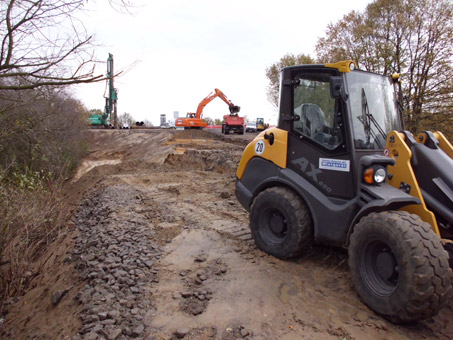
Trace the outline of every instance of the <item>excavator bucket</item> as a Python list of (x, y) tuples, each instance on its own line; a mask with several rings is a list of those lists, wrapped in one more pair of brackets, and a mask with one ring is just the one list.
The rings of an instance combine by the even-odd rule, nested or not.
[(238, 106), (232, 105), (234, 106), (230, 106), (229, 109), (231, 114), (234, 114), (239, 112), (240, 111), (240, 107)]

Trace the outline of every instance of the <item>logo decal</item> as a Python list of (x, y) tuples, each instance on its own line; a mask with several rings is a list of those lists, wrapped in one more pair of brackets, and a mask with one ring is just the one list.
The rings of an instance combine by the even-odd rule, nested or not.
[(296, 159), (291, 162), (296, 166), (306, 175), (311, 178), (311, 180), (318, 184), (321, 187), (328, 192), (332, 192), (332, 189), (325, 183), (322, 180), (318, 179), (318, 175), (322, 176), (323, 172), (319, 169), (312, 163), (308, 160), (306, 158), (302, 157), (303, 158)]
[(349, 172), (350, 170), (350, 160), (330, 159), (324, 158), (320, 158), (319, 161), (319, 168), (321, 169), (338, 171)]

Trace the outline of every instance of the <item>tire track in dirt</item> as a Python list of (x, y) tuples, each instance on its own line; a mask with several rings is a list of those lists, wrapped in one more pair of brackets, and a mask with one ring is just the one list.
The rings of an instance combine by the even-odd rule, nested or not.
[[(180, 220), (194, 228), (212, 229), (230, 238), (242, 241), (251, 241), (252, 238), (248, 223), (247, 213), (235, 202), (231, 200), (225, 201), (218, 197), (224, 191), (211, 193), (212, 191), (201, 190), (193, 195), (189, 200), (182, 201), (178, 201), (178, 194), (174, 194), (175, 189), (181, 184), (167, 183), (168, 187), (164, 187), (160, 186), (145, 190), (142, 189), (142, 193), (162, 205), (168, 207), (167, 215), (174, 217), (176, 220)], [(210, 181), (206, 187), (219, 183), (223, 183), (223, 179), (216, 181)], [(194, 202), (197, 202), (195, 209)], [(226, 211), (227, 209), (232, 211)]]

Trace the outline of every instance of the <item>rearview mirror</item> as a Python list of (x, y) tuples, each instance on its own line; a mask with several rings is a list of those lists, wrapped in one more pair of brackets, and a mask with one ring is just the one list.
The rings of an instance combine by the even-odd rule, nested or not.
[(330, 77), (330, 93), (332, 98), (341, 98), (341, 93), (343, 86), (343, 82), (341, 77), (337, 77), (334, 76)]
[(347, 100), (348, 96), (345, 91), (344, 88), (343, 84), (343, 80), (341, 76), (331, 76), (330, 79), (330, 93), (332, 98), (341, 98), (345, 101)]

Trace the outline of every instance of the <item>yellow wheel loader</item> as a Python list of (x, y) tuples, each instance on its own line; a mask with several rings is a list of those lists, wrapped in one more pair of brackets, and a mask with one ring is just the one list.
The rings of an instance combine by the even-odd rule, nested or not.
[(237, 170), (236, 197), (243, 207), (249, 211), (251, 232), (258, 248), (283, 260), (298, 256), (314, 243), (347, 248), (352, 279), (360, 297), (370, 308), (394, 322), (409, 322), (430, 317), (436, 314), (446, 302), (452, 290), (453, 224), (453, 147), (440, 132), (425, 132), (415, 137), (405, 130), (395, 89), (400, 76), (387, 77), (356, 69), (354, 61), (346, 61), (333, 64), (292, 66), (282, 69), (278, 126), (262, 132), (246, 147)]

